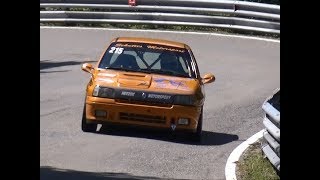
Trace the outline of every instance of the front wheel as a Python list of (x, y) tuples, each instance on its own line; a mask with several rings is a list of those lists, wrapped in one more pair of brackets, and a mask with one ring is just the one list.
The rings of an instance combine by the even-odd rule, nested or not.
[(84, 104), (82, 119), (82, 122), (81, 127), (83, 132), (95, 132), (97, 128), (97, 124), (90, 124), (86, 122), (86, 104)]
[(191, 139), (194, 141), (199, 142), (201, 141), (202, 133), (203, 116), (203, 109), (202, 107), (200, 116), (199, 118), (196, 132), (192, 133), (191, 135)]

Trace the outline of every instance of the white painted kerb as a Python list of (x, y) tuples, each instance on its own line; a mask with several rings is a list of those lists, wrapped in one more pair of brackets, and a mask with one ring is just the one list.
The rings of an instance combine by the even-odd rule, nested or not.
[(225, 169), (225, 172), (226, 180), (237, 180), (236, 175), (236, 163), (234, 162), (237, 162), (242, 154), (249, 146), (250, 145), (254, 143), (260, 138), (263, 136), (263, 131), (264, 133), (265, 129), (263, 129), (249, 138), (234, 149), (228, 158)]

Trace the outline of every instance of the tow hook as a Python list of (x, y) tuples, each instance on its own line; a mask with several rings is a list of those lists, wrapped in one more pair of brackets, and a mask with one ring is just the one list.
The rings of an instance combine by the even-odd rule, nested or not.
[(173, 132), (174, 131), (176, 127), (176, 124), (171, 124), (171, 128)]

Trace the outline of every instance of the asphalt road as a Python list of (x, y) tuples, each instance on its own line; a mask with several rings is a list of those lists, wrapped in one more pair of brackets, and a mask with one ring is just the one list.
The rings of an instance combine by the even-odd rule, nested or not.
[[(215, 35), (182, 34), (174, 33), (130, 32), (125, 30), (53, 29), (40, 28), (40, 81), (41, 85), (40, 99), (40, 163), (41, 179), (57, 179), (64, 180), (75, 179), (79, 180), (90, 179), (96, 180), (107, 179), (224, 179), (224, 169), (228, 156), (236, 146), (263, 128), (262, 119), (263, 113), (261, 106), (266, 97), (270, 95), (275, 88), (280, 87), (280, 43), (232, 37), (223, 37)], [(212, 72), (216, 77), (216, 82), (206, 85), (206, 100), (204, 108), (204, 138), (202, 143), (198, 144), (184, 140), (181, 136), (173, 138), (166, 133), (124, 128), (112, 128), (102, 127), (98, 133), (82, 133), (80, 126), (86, 84), (90, 76), (81, 70), (81, 64), (88, 61), (94, 64), (110, 40), (119, 36), (135, 36), (159, 38), (184, 42), (190, 45), (197, 59), (201, 73)]]

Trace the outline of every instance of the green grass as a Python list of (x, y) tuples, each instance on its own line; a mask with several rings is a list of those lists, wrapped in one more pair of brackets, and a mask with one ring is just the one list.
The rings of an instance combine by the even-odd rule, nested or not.
[(162, 30), (192, 32), (209, 32), (207, 33), (213, 32), (227, 34), (245, 35), (259, 37), (269, 38), (276, 39), (280, 40), (280, 35), (276, 34), (267, 33), (259, 32), (253, 32), (238, 30), (223, 28), (200, 27), (196, 26), (189, 26), (167, 25), (163, 25), (141, 24), (128, 24), (102, 23), (98, 24), (84, 23), (65, 23), (62, 22), (58, 23), (40, 23), (40, 26), (59, 26), (80, 27), (91, 27), (110, 28), (131, 29), (143, 29)]
[(280, 180), (280, 178), (277, 174), (276, 170), (274, 169), (272, 165), (267, 158), (265, 158), (261, 149), (260, 143), (259, 142), (250, 146), (245, 152), (240, 159), (237, 164), (237, 179), (240, 180)]

